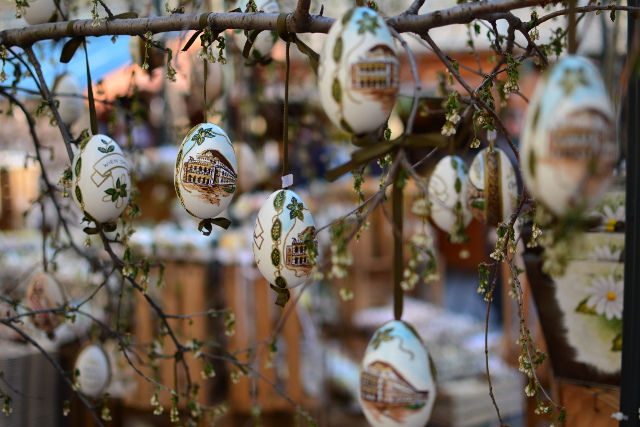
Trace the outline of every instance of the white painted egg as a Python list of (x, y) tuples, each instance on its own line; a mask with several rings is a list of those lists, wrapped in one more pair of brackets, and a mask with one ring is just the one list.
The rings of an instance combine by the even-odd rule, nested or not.
[(72, 162), (72, 193), (74, 200), (89, 220), (101, 223), (109, 222), (118, 218), (128, 204), (131, 185), (128, 165), (118, 144), (107, 135), (97, 134), (83, 141)]
[[(279, 37), (276, 31), (265, 31), (258, 34), (250, 50), (248, 60), (253, 61), (259, 60), (270, 55), (272, 49)], [(280, 13), (280, 8), (276, 0), (256, 0), (255, 3), (258, 10), (267, 13)], [(245, 34), (243, 29), (234, 29), (232, 33), (235, 43), (240, 51), (242, 52), (247, 41)], [(239, 0), (236, 7), (241, 8), (244, 12), (247, 0)], [(247, 33), (251, 36), (251, 30)]]
[(417, 332), (409, 323), (399, 320), (394, 320), (386, 323), (376, 331), (368, 345), (361, 365), (359, 399), (368, 422), (375, 427), (390, 427), (394, 426), (421, 427), (426, 425), (430, 417), (436, 397), (435, 379), (428, 350)]
[(521, 151), (521, 164), (524, 181), (530, 193), (555, 215), (562, 215), (570, 208), (585, 208), (595, 205), (610, 182), (618, 155), (615, 113), (598, 70), (588, 60), (575, 56), (568, 56), (563, 58), (543, 76), (537, 86), (528, 108), (523, 130)]
[(67, 95), (55, 97), (59, 102), (58, 110), (62, 120), (67, 125), (71, 125), (85, 112), (85, 104), (84, 99), (79, 96), (83, 96), (83, 87), (75, 75), (67, 73), (64, 73), (55, 80), (53, 87), (54, 94)]
[(209, 123), (202, 123), (193, 127), (186, 135), (180, 146), (174, 171), (174, 184), (177, 195), (182, 205), (190, 215), (203, 219), (212, 219), (222, 212), (229, 204), (235, 192), (238, 169), (234, 148), (226, 133), (217, 125)]
[[(53, 20), (55, 15), (58, 15), (54, 22), (63, 20), (60, 12), (56, 6), (54, 0), (28, 0), (29, 7), (22, 8), (23, 12), (22, 15), (28, 24), (33, 25), (47, 23)], [(60, 1), (60, 8), (65, 15), (67, 11), (67, 6), (65, 1)]]
[(318, 86), (321, 103), (329, 119), (338, 127), (349, 133), (362, 134), (375, 131), (389, 118), (397, 97), (399, 86), (399, 63), (393, 38), (383, 18), (374, 11), (365, 7), (358, 7), (350, 10), (340, 19), (335, 21), (327, 35), (320, 58), (318, 72)]
[(466, 202), (467, 188), (467, 173), (463, 161), (460, 157), (448, 155), (442, 158), (436, 165), (428, 183), (428, 196), (430, 203), (431, 216), (432, 222), (442, 230), (448, 233), (453, 234), (455, 227), (460, 226), (463, 230), (467, 227), (472, 217)]
[[(44, 272), (40, 272), (31, 278), (25, 296), (24, 305), (31, 311), (36, 311), (62, 307), (67, 302), (62, 288), (52, 276)], [(63, 319), (63, 315), (50, 312), (43, 312), (34, 315), (33, 322), (35, 327), (51, 334), (60, 324)]]
[(495, 227), (500, 223), (507, 220), (515, 209), (518, 193), (516, 173), (507, 155), (496, 147), (492, 149), (486, 148), (479, 152), (473, 160), (468, 174), (467, 197), (468, 208), (474, 217), (481, 223)]
[(111, 376), (110, 362), (106, 353), (101, 346), (93, 344), (86, 347), (81, 351), (76, 360), (75, 365), (75, 370), (79, 372), (79, 376), (76, 379), (80, 392), (92, 398), (97, 398), (101, 397), (109, 384)]
[(314, 221), (308, 208), (297, 194), (289, 190), (277, 190), (267, 199), (260, 209), (255, 223), (252, 247), (255, 261), (262, 275), (272, 284), (280, 288), (293, 288), (305, 282), (311, 273), (312, 265), (309, 259), (305, 242), (305, 235), (311, 235), (317, 248)]

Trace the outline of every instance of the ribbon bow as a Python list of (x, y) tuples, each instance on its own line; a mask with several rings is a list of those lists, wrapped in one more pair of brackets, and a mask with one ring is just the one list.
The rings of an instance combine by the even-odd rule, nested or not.
[(284, 308), (286, 304), (290, 299), (290, 291), (287, 289), (280, 288), (271, 284), (270, 285), (271, 289), (272, 289), (278, 293), (278, 295), (275, 304), (283, 308)]
[(99, 233), (101, 230), (105, 232), (112, 232), (116, 230), (117, 228), (117, 224), (114, 220), (110, 222), (102, 223), (96, 223), (96, 227), (86, 227), (82, 230), (87, 234), (90, 235), (94, 235)]
[(222, 217), (208, 219), (204, 219), (198, 224), (198, 229), (203, 235), (208, 236), (210, 235), (213, 229), (213, 224), (226, 230), (230, 226), (231, 222), (229, 219)]

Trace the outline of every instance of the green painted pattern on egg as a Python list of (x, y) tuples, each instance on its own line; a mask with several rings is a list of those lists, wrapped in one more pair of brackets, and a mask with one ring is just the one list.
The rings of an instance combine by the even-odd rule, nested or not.
[(347, 24), (353, 15), (355, 11), (355, 9), (353, 8), (346, 13), (345, 14), (342, 19), (342, 24), (345, 25)]
[(282, 223), (280, 219), (276, 219), (272, 226), (271, 231), (271, 236), (273, 241), (277, 241), (280, 239), (282, 230)]
[(281, 276), (278, 276), (275, 280), (276, 287), (283, 288), (283, 289), (287, 287), (287, 282), (285, 278)]
[(286, 193), (283, 189), (276, 196), (273, 203), (274, 207), (277, 211), (281, 210), (284, 206), (285, 203)]
[(75, 176), (79, 178), (81, 174), (81, 172), (82, 158), (79, 156), (76, 163), (75, 170)]
[(335, 101), (339, 104), (341, 104), (342, 98), (342, 89), (339, 80), (335, 77), (332, 86), (332, 95)]
[(272, 264), (274, 267), (278, 267), (280, 264), (281, 260), (281, 256), (280, 252), (278, 248), (274, 248), (271, 254), (271, 258)]
[(333, 53), (333, 57), (336, 62), (340, 62), (343, 48), (343, 41), (341, 37), (338, 37), (334, 46)]

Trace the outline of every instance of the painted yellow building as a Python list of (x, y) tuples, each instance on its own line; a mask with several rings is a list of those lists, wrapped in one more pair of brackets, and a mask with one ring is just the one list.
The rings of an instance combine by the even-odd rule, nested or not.
[(399, 63), (393, 51), (387, 45), (378, 45), (369, 50), (365, 58), (352, 65), (351, 70), (351, 88), (357, 90), (397, 90), (399, 86)]
[(183, 182), (194, 184), (200, 186), (222, 186), (235, 185), (237, 176), (232, 166), (224, 156), (218, 150), (208, 149), (196, 155), (195, 159), (192, 155), (183, 165)]
[(304, 238), (307, 233), (311, 232), (314, 237), (314, 243), (317, 247), (318, 242), (315, 238), (315, 227), (312, 226), (307, 228), (298, 234), (298, 238), (293, 238), (292, 243), (286, 247), (285, 265), (292, 267), (299, 267), (310, 268), (311, 264), (308, 258), (306, 244), (305, 246)]

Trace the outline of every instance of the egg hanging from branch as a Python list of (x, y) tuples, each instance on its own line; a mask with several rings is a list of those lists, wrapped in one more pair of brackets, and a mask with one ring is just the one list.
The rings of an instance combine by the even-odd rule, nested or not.
[(356, 7), (348, 11), (342, 18), (335, 21), (327, 35), (320, 58), (318, 72), (318, 87), (321, 103), (327, 116), (336, 126), (349, 133), (364, 134), (374, 131), (384, 124), (389, 117), (396, 100), (399, 88), (399, 63), (392, 35), (383, 18), (374, 11), (366, 7)]
[(94, 399), (100, 398), (108, 387), (111, 377), (111, 371), (109, 359), (103, 348), (99, 345), (93, 344), (85, 347), (78, 356), (75, 363), (75, 371), (77, 376), (75, 379), (79, 391), (83, 394)]
[[(265, 30), (258, 34), (251, 45), (247, 60), (250, 61), (259, 61), (264, 59), (269, 56), (274, 46), (278, 39), (278, 35), (276, 31), (269, 31)], [(267, 13), (280, 13), (280, 8), (277, 0), (256, 0), (255, 3), (258, 10)], [(247, 37), (244, 29), (234, 29), (232, 33), (234, 41), (241, 52), (242, 52), (247, 42)], [(245, 11), (246, 0), (239, 0), (236, 6)], [(256, 30), (248, 30), (249, 37)]]
[[(288, 289), (298, 286), (307, 280), (313, 267), (313, 257), (317, 251), (316, 229), (313, 218), (307, 206), (297, 194), (290, 190), (277, 190), (269, 196), (260, 209), (255, 223), (252, 247), (255, 261), (261, 273), (271, 284), (280, 289)], [(310, 247), (314, 253), (309, 252)]]
[(428, 185), (428, 197), (430, 204), (430, 216), (433, 223), (443, 231), (449, 233), (454, 240), (463, 233), (471, 220), (472, 216), (467, 206), (466, 198), (467, 194), (467, 173), (462, 159), (457, 156), (449, 155), (442, 158), (436, 165), (430, 177)]
[(585, 59), (577, 56), (566, 56), (543, 75), (536, 88), (525, 118), (520, 152), (523, 178), (529, 192), (555, 215), (561, 216), (571, 209), (583, 210), (597, 203), (610, 181), (618, 155), (615, 112), (605, 86), (596, 67)]
[(367, 347), (361, 364), (359, 400), (368, 422), (375, 427), (392, 427), (397, 426), (420, 427), (425, 426), (430, 418), (436, 396), (434, 373), (428, 350), (414, 327), (405, 321), (394, 320), (386, 323), (375, 332)]
[(67, 3), (63, 0), (59, 0), (59, 8), (56, 4), (56, 0), (27, 0), (27, 5), (21, 8), (23, 18), (24, 18), (29, 25), (36, 25), (51, 22), (57, 22), (62, 20), (61, 12), (66, 15), (67, 11)]
[(82, 86), (76, 76), (68, 73), (64, 73), (57, 77), (52, 88), (58, 102), (58, 111), (63, 122), (68, 126), (78, 120), (85, 110), (85, 102), (83, 96)]
[(106, 223), (116, 220), (127, 206), (131, 189), (131, 183), (128, 165), (122, 151), (116, 142), (106, 135), (98, 134), (83, 141), (75, 155), (71, 166), (72, 174), (72, 193), (75, 203), (82, 211), (87, 219), (99, 223)]
[(234, 148), (227, 134), (217, 125), (210, 123), (202, 123), (195, 126), (187, 133), (180, 146), (176, 160), (174, 172), (174, 186), (179, 200), (187, 212), (193, 216), (203, 219), (212, 219), (226, 209), (235, 194), (238, 169)]

